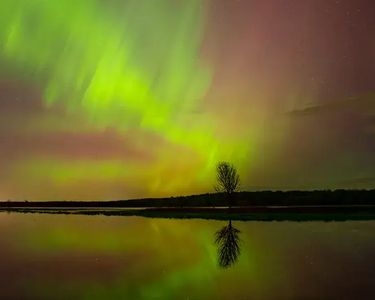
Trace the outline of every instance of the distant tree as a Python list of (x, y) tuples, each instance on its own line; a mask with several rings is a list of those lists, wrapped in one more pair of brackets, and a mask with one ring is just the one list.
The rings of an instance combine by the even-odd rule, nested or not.
[(229, 201), (229, 205), (233, 204), (232, 203), (233, 196), (232, 194), (238, 190), (240, 184), (240, 180), (239, 176), (235, 167), (227, 162), (220, 162), (217, 166), (217, 184), (214, 189), (218, 192), (226, 193)]

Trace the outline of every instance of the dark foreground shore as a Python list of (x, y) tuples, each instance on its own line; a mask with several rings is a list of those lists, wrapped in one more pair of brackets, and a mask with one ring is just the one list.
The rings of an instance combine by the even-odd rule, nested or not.
[(18, 201), (6, 200), (0, 201), (0, 208), (64, 208), (68, 207), (83, 208), (152, 208), (195, 208), (199, 207), (204, 208), (210, 207), (215, 208), (224, 208), (229, 206), (230, 203), (232, 207), (249, 207), (253, 209), (256, 207), (280, 206), (285, 207), (306, 206), (319, 206), (323, 207), (334, 206), (344, 206), (375, 205), (375, 190), (320, 190), (315, 191), (269, 191), (247, 192), (239, 192), (232, 195), (229, 202), (228, 195), (221, 193), (212, 193), (196, 195), (164, 198), (152, 198), (125, 200), (95, 201), (29, 201), (26, 199), (22, 201)]
[(242, 207), (228, 208), (138, 208), (134, 209), (90, 207), (84, 208), (67, 207), (63, 208), (24, 207), (10, 208), (0, 208), (0, 212), (17, 213), (38, 213), (76, 215), (91, 215), (114, 216), (136, 216), (157, 218), (200, 219), (223, 220), (264, 221), (335, 221), (358, 220), (375, 220), (375, 206), (371, 205), (363, 205), (357, 206), (349, 205), (347, 206), (270, 206)]

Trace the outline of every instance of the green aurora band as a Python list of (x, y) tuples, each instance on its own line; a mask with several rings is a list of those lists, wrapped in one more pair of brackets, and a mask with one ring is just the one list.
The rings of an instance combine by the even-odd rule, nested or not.
[(202, 162), (199, 176), (204, 180), (211, 176), (214, 165), (222, 159), (243, 161), (249, 147), (234, 140), (222, 142), (215, 135), (215, 121), (213, 117), (205, 116), (204, 120), (191, 122), (195, 112), (200, 109), (200, 101), (210, 86), (213, 71), (199, 59), (204, 26), (205, 4), (202, 0), (179, 1), (169, 0), (139, 1), (135, 0), (124, 1), (76, 0), (54, 1), (48, 0), (2, 0), (0, 6), (0, 57), (9, 72), (16, 73), (15, 77), (31, 80), (38, 86), (42, 86), (44, 97), (43, 102), (48, 108), (62, 103), (67, 113), (79, 111), (98, 129), (113, 127), (119, 130), (138, 128), (158, 134), (172, 143), (188, 147), (198, 154)]

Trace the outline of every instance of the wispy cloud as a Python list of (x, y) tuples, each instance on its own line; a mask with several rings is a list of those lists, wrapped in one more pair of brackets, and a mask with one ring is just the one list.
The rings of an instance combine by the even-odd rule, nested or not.
[(319, 105), (311, 106), (303, 108), (296, 109), (288, 112), (289, 115), (293, 117), (314, 116), (326, 113), (346, 112), (349, 111), (362, 113), (365, 115), (375, 116), (375, 92), (374, 92), (363, 95), (354, 97), (350, 97), (342, 100), (337, 100), (329, 102)]

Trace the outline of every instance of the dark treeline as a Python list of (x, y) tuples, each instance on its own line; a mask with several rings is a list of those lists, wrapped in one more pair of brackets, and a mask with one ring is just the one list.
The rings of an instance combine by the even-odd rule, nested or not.
[[(334, 205), (375, 205), (375, 190), (324, 190), (322, 191), (272, 191), (250, 192), (240, 192), (233, 194), (232, 202), (232, 206), (250, 207), (253, 206), (306, 206), (317, 205), (321, 206)], [(0, 202), (0, 207), (127, 207), (131, 208), (152, 207), (227, 207), (229, 202), (227, 195), (223, 193), (215, 193), (213, 194), (206, 194), (187, 196), (164, 198), (155, 198), (128, 200), (104, 201), (8, 201)]]

